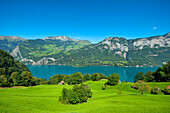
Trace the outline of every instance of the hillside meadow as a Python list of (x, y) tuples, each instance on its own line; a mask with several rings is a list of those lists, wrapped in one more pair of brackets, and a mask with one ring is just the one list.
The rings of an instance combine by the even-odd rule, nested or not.
[[(88, 84), (93, 93), (92, 98), (88, 99), (86, 103), (79, 104), (73, 105), (65, 105), (58, 102), (58, 99), (60, 95), (61, 97), (61, 92), (64, 87), (71, 89), (73, 85), (40, 85), (32, 87), (20, 87), (16, 86), (12, 88), (1, 88), (0, 91), (0, 112), (3, 113), (21, 113), (25, 112), (34, 113), (69, 113), (67, 112), (76, 113), (111, 113), (115, 112), (119, 113), (126, 112), (132, 113), (133, 112), (138, 113), (142, 112), (149, 113), (153, 112), (162, 113), (169, 113), (170, 111), (170, 95), (164, 95), (163, 93), (156, 95), (150, 94), (146, 92), (145, 91), (144, 96), (141, 96), (139, 91), (131, 88), (132, 84), (134, 83), (121, 83), (115, 86), (107, 86), (106, 90), (102, 90), (102, 87), (106, 81), (107, 80), (103, 80), (99, 81), (88, 81), (83, 84)], [(170, 82), (162, 82), (158, 83), (148, 83), (153, 87), (159, 87), (163, 90), (166, 86), (170, 85)]]

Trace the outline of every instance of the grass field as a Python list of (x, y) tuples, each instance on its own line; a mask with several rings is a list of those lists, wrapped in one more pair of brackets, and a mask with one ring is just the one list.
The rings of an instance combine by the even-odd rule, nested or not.
[[(138, 113), (142, 112), (147, 113), (170, 113), (170, 95), (162, 95), (164, 94), (155, 95), (144, 93), (144, 96), (141, 96), (139, 91), (131, 88), (132, 83), (123, 83), (119, 84), (116, 86), (107, 86), (106, 90), (101, 90), (102, 87), (105, 82), (106, 81), (87, 81), (89, 82), (85, 82), (91, 89), (93, 93), (93, 97), (86, 102), (88, 103), (84, 103), (75, 105), (65, 105), (61, 104), (58, 102), (58, 98), (61, 94), (63, 87), (71, 88), (73, 86), (66, 85), (60, 86), (62, 85), (41, 85), (33, 87), (24, 87), (14, 88), (0, 89), (0, 112), (3, 113), (9, 112), (10, 113), (16, 112), (17, 113), (33, 112), (36, 113), (57, 113), (57, 112), (61, 113), (68, 112), (75, 113), (79, 112), (88, 113), (115, 113), (113, 112), (121, 113), (125, 112), (134, 113)], [(165, 87), (169, 85), (170, 85), (170, 83), (148, 83), (152, 86), (155, 87), (157, 86), (163, 89)], [(121, 90), (121, 94), (117, 93)]]

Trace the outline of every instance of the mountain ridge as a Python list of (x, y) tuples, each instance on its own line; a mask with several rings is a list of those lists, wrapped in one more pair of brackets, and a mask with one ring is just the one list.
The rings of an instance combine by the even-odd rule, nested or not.
[(137, 66), (135, 65), (144, 66), (150, 66), (154, 65), (155, 66), (160, 65), (164, 62), (168, 61), (170, 57), (170, 32), (163, 35), (142, 38), (132, 39), (128, 39), (121, 37), (108, 37), (101, 41), (93, 45), (90, 41), (84, 40), (78, 40), (65, 36), (58, 36), (46, 37), (42, 39), (26, 40), (18, 44), (10, 53), (17, 59), (27, 64), (38, 65), (62, 65), (85, 66), (99, 65), (122, 66)]

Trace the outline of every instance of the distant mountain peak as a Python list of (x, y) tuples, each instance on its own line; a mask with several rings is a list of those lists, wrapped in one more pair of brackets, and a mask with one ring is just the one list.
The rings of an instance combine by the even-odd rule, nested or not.
[(8, 39), (15, 40), (23, 40), (21, 41), (28, 40), (17, 36), (0, 36), (0, 40)]
[(54, 36), (50, 37), (46, 37), (42, 39), (44, 40), (49, 39), (53, 40), (57, 40), (68, 41), (78, 41), (78, 40), (70, 38), (66, 36)]
[(168, 33), (163, 36), (165, 37), (170, 37), (170, 32), (168, 32)]

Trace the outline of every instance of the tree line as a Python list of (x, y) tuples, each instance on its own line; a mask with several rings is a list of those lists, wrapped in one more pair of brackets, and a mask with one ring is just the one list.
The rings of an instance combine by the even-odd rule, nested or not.
[(11, 86), (20, 85), (25, 86), (36, 85), (38, 80), (38, 78), (32, 76), (31, 72), (29, 70), (26, 66), (27, 65), (25, 65), (17, 60), (13, 60), (15, 59), (8, 53), (6, 51), (0, 50), (0, 86), (4, 87), (7, 86)]
[(160, 67), (154, 72), (149, 71), (144, 74), (143, 72), (138, 72), (136, 76), (135, 75), (134, 80), (136, 83), (139, 79), (140, 80), (147, 82), (170, 82), (170, 61), (167, 63), (162, 65), (162, 67)]

